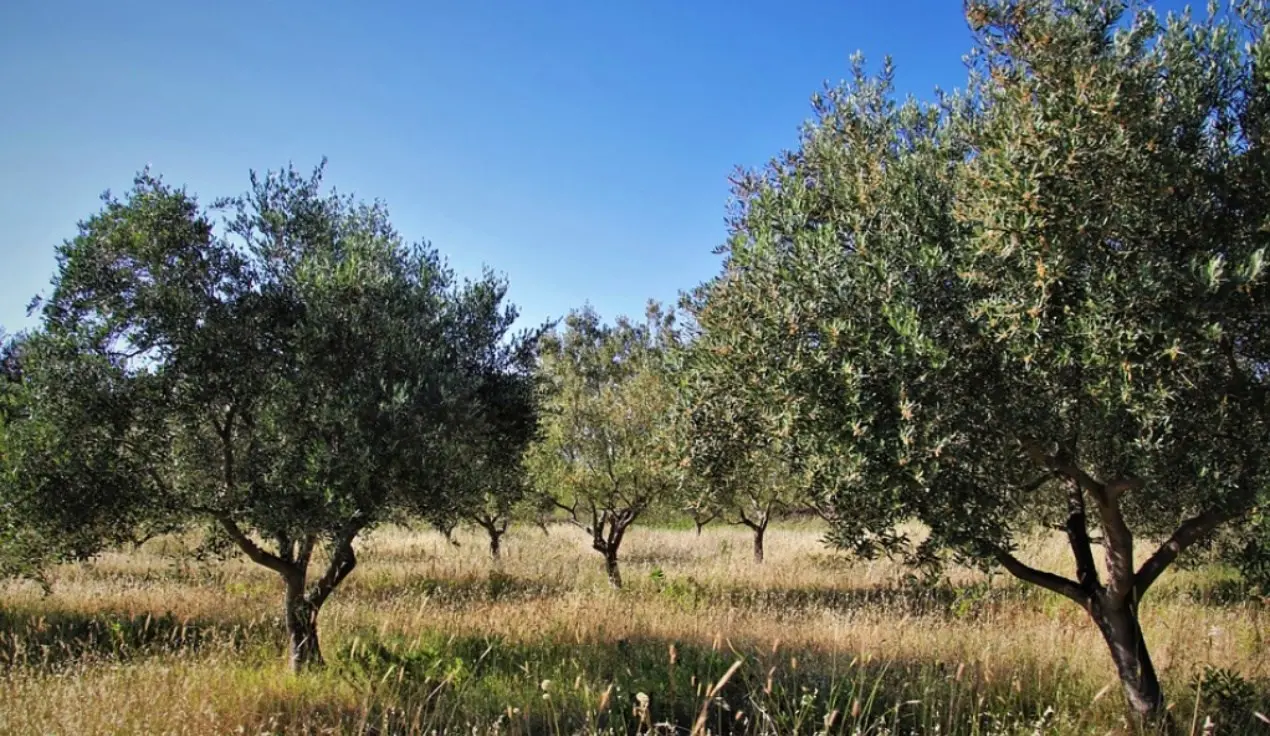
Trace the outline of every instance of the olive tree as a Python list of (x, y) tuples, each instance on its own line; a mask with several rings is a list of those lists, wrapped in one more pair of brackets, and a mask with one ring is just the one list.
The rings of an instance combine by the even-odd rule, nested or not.
[[(945, 550), (1004, 570), (1081, 605), (1104, 637), (1131, 708), (1146, 719), (1161, 716), (1165, 702), (1137, 615), (1147, 592), (1180, 554), (1247, 510), (1268, 481), (1265, 442), (1270, 426), (1270, 292), (1263, 264), (1267, 240), (1270, 49), (1263, 3), (1249, 2), (1204, 21), (1181, 15), (1162, 23), (1146, 8), (1126, 17), (1123, 3), (1092, 0), (995, 0), (967, 5), (976, 40), (966, 92), (926, 104), (894, 100), (889, 63), (872, 78), (858, 61), (852, 81), (813, 97), (814, 116), (794, 150), (735, 180), (737, 202), (723, 275), (709, 285), (701, 331), (718, 352), (718, 370), (740, 370), (779, 395), (777, 425), (795, 447), (800, 467), (835, 505), (832, 540), (849, 545), (895, 519), (916, 516), (931, 528), (923, 557)], [(1048, 524), (1063, 527), (1071, 550), (1071, 569), (1045, 572), (1016, 555), (1019, 539)], [(1099, 527), (1106, 571), (1096, 566), (1090, 524)], [(1155, 540), (1142, 559), (1138, 540)]]
[(392, 229), (384, 207), (321, 191), (321, 167), (309, 178), (289, 170), (256, 177), (248, 194), (215, 204), (225, 218), (221, 229), (193, 197), (143, 173), (123, 200), (107, 196), (104, 209), (80, 225), (80, 234), (60, 247), (52, 294), (43, 307), (43, 331), (70, 351), (73, 365), (100, 366), (126, 400), (127, 415), (81, 418), (112, 442), (113, 462), (152, 498), (151, 509), (209, 520), (251, 560), (277, 573), (284, 583), (291, 661), (295, 668), (322, 662), (317, 630), (318, 610), (358, 563), (353, 545), (358, 535), (400, 508), (443, 514), (461, 506), (463, 488), (446, 483), (453, 461), (470, 448), (457, 446), (486, 411), (475, 366), (490, 344), (501, 340), (515, 314), (499, 307), (505, 288), (490, 278), (459, 285), (432, 248), (407, 246)]
[(682, 460), (680, 464), (686, 507), (699, 527), (716, 518), (751, 529), (754, 561), (762, 564), (765, 554), (765, 535), (771, 520), (807, 504), (809, 490), (802, 475), (794, 471), (788, 453), (792, 448), (778, 423), (780, 412), (777, 396), (743, 365), (753, 356), (733, 354), (714, 340), (718, 332), (701, 333), (701, 321), (711, 326), (725, 308), (721, 299), (713, 301), (714, 312), (704, 313), (701, 297), (710, 289), (700, 289), (682, 300), (691, 337), (670, 354), (678, 400), (675, 443)]
[(458, 513), (459, 518), (483, 529), (488, 538), (491, 556), (496, 562), (501, 559), (502, 539), (515, 520), (531, 517), (533, 512), (545, 507), (541, 498), (532, 493), (524, 459), (530, 443), (536, 438), (538, 429), (537, 394), (533, 372), (537, 344), (544, 330), (519, 334), (511, 343), (492, 345), (490, 357), (481, 371), (483, 375), (480, 393), (488, 407), (466, 444), (467, 450), (456, 465), (459, 476), (453, 481), (470, 489), (463, 496), (465, 503)]
[(544, 335), (540, 348), (539, 369), (542, 385), (540, 436), (530, 448), (526, 460), (535, 488), (590, 536), (592, 548), (603, 555), (610, 585), (621, 588), (618, 551), (629, 528), (645, 511), (669, 501), (677, 488), (672, 447), (668, 440), (673, 398), (662, 358), (667, 341), (674, 339), (671, 318), (652, 305), (643, 325), (620, 317), (614, 325), (605, 325), (591, 308), (573, 312), (566, 318), (564, 328)]

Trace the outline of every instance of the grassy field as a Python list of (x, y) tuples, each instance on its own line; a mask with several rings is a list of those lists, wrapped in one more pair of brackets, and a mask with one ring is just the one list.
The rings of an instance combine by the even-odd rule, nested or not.
[[(955, 569), (939, 584), (914, 580), (892, 563), (853, 563), (822, 548), (814, 526), (770, 530), (766, 564), (753, 563), (747, 531), (716, 526), (705, 531), (635, 529), (624, 550), (626, 590), (608, 590), (599, 557), (574, 528), (521, 529), (508, 536), (502, 568), (492, 566), (482, 536), (460, 535), (457, 549), (434, 533), (382, 529), (361, 544), (359, 567), (323, 610), (320, 624), (328, 668), (297, 676), (287, 673), (282, 646), (281, 583), (270, 573), (243, 561), (196, 563), (180, 557), (175, 540), (154, 540), (138, 551), (110, 553), (90, 564), (57, 569), (51, 597), (30, 583), (12, 583), (0, 590), (0, 732), (21, 734), (400, 733), (525, 734), (687, 732), (702, 714), (709, 733), (791, 734), (804, 733), (1076, 734), (1125, 732), (1120, 695), (1105, 647), (1083, 613), (1071, 603), (1005, 579)], [(1270, 731), (1254, 714), (1267, 711), (1269, 664), (1261, 605), (1240, 600), (1222, 570), (1174, 571), (1151, 591), (1143, 622), (1183, 732), (1200, 732), (1209, 717), (1220, 734)], [(1063, 572), (1069, 567), (1058, 539), (1042, 539), (1026, 550), (1029, 560)], [(1221, 668), (1199, 693), (1193, 679), (1207, 667)]]

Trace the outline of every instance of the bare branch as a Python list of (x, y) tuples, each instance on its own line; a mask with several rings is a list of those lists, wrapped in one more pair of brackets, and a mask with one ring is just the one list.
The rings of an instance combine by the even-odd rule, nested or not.
[(319, 609), (330, 594), (353, 570), (356, 566), (357, 562), (355, 553), (351, 543), (352, 536), (340, 539), (333, 550), (329, 564), (323, 576), (314, 584), (307, 597), (311, 605)]
[(1025, 564), (1004, 549), (996, 548), (993, 553), (996, 559), (1006, 570), (1019, 579), (1062, 595), (1071, 599), (1084, 606), (1090, 598), (1077, 582), (1055, 574), (1033, 568)]
[(572, 506), (568, 506), (560, 502), (554, 498), (550, 498), (553, 505), (569, 514), (569, 521), (575, 525), (589, 532), (588, 528), (582, 524), (578, 518), (577, 511), (577, 502)]
[(253, 561), (284, 576), (295, 575), (296, 569), (294, 565), (260, 547), (243, 532), (228, 514), (221, 512), (214, 512), (215, 517), (227, 534), (246, 555)]
[(1144, 481), (1139, 478), (1121, 478), (1106, 482), (1104, 486), (1104, 492), (1109, 502), (1114, 502), (1125, 492), (1139, 490), (1144, 487)]
[(1064, 527), (1076, 564), (1077, 582), (1084, 591), (1093, 591), (1100, 584), (1089, 537), (1084, 493), (1074, 480), (1068, 479), (1066, 483), (1068, 500), (1068, 517)]
[(307, 597), (313, 608), (319, 608), (330, 594), (356, 567), (357, 561), (352, 541), (365, 525), (365, 521), (359, 518), (349, 522), (341, 529), (336, 539), (327, 568), (323, 575), (312, 587)]
[(1162, 544), (1152, 556), (1143, 563), (1134, 577), (1133, 591), (1135, 598), (1140, 600), (1150, 587), (1165, 569), (1187, 548), (1205, 536), (1221, 524), (1238, 516), (1241, 512), (1224, 512), (1211, 509), (1203, 513), (1184, 521), (1167, 541)]
[[(1123, 599), (1133, 589), (1133, 536), (1125, 521), (1118, 502), (1119, 497), (1125, 490), (1142, 486), (1139, 479), (1119, 479), (1109, 484), (1098, 481), (1077, 464), (1063, 455), (1044, 456), (1044, 462), (1054, 471), (1072, 480), (1081, 488), (1089, 492), (1096, 504), (1105, 540), (1104, 547), (1108, 570), (1107, 592), (1114, 598)], [(1078, 564), (1082, 564), (1078, 553)]]
[(1058, 473), (1074, 480), (1084, 489), (1090, 492), (1097, 498), (1103, 497), (1105, 493), (1105, 486), (1090, 475), (1082, 468), (1074, 464), (1060, 461), (1056, 458), (1051, 458), (1052, 468)]

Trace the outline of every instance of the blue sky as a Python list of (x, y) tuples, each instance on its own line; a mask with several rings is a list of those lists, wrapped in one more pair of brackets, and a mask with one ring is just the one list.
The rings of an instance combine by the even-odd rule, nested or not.
[(736, 165), (755, 166), (794, 143), (812, 92), (848, 73), (848, 56), (859, 48), (876, 64), (887, 52), (896, 58), (900, 91), (925, 96), (936, 84), (952, 90), (965, 78), (960, 59), (971, 43), (957, 0), (740, 0), (363, 2), (59, 2), (55, 0), (5, 0), (0, 6), (0, 324), (12, 331), (32, 324), (24, 310), (30, 297), (46, 288), (54, 267), (53, 248), (98, 208), (101, 191), (126, 189), (136, 171), (148, 164), (172, 183), (184, 184), (206, 201), (245, 189), (248, 170), (311, 165), (328, 156), (328, 184), (388, 203), (396, 227), (410, 240), (430, 239), (462, 274), (476, 275), (484, 263), (507, 275), (527, 323), (555, 317), (589, 300), (605, 317), (640, 313), (648, 297), (666, 301), (716, 272), (719, 262), (710, 250), (723, 240), (728, 175)]

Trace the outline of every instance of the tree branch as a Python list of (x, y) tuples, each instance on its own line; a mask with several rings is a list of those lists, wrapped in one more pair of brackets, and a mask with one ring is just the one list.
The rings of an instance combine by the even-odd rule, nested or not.
[(1145, 561), (1134, 576), (1133, 592), (1135, 599), (1140, 600), (1160, 575), (1184, 550), (1209, 533), (1221, 524), (1238, 516), (1240, 512), (1223, 512), (1211, 509), (1199, 515), (1184, 521), (1167, 541), (1162, 544), (1150, 558)]
[[(1091, 494), (1096, 504), (1105, 541), (1104, 548), (1108, 571), (1107, 591), (1110, 596), (1121, 600), (1130, 593), (1134, 585), (1133, 558), (1133, 536), (1125, 521), (1118, 502), (1119, 496), (1127, 490), (1142, 486), (1139, 479), (1120, 479), (1107, 483), (1100, 482), (1067, 457), (1061, 454), (1045, 456), (1044, 461), (1052, 470), (1066, 477)], [(1077, 552), (1078, 569), (1080, 567), (1082, 553)]]
[(330, 594), (353, 570), (356, 566), (357, 562), (355, 553), (351, 543), (351, 538), (347, 538), (340, 541), (332, 552), (331, 559), (324, 574), (314, 585), (307, 596), (308, 601), (315, 608), (320, 608)]
[(1025, 564), (1004, 549), (996, 548), (993, 552), (996, 559), (1006, 570), (1019, 579), (1046, 589), (1069, 598), (1084, 606), (1090, 600), (1088, 596), (1078, 583), (1058, 575), (1033, 568)]
[(550, 499), (553, 505), (558, 508), (565, 511), (569, 514), (569, 521), (576, 526), (590, 533), (590, 528), (585, 525), (578, 519), (577, 510), (577, 502), (572, 506), (568, 506), (560, 502), (553, 497)]
[(253, 561), (284, 576), (294, 575), (296, 569), (294, 565), (260, 547), (243, 532), (228, 514), (221, 512), (212, 512), (227, 534), (246, 555)]
[(301, 544), (295, 562), (300, 571), (307, 572), (310, 561), (316, 542), (316, 536), (312, 534), (308, 534)]
[(1093, 592), (1100, 585), (1088, 530), (1084, 493), (1076, 481), (1068, 479), (1066, 484), (1067, 490), (1069, 514), (1064, 528), (1076, 563), (1077, 584), (1086, 592)]
[(307, 597), (313, 608), (320, 608), (330, 594), (356, 567), (357, 561), (352, 541), (365, 524), (362, 520), (354, 520), (345, 525), (336, 539), (327, 568), (322, 577), (314, 584)]

